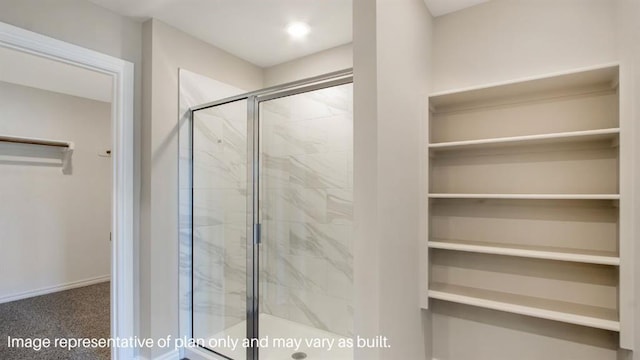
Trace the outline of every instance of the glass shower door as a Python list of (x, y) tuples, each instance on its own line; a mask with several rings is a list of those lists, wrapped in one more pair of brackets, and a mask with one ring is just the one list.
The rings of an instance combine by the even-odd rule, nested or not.
[[(291, 91), (290, 95), (281, 97), (277, 94), (259, 103), (259, 139), (260, 183), (259, 190), (261, 234), (259, 276), (260, 309), (259, 326), (259, 338), (300, 340), (296, 345), (292, 342), (278, 344), (272, 341), (269, 348), (260, 348), (260, 360), (312, 359), (352, 360), (352, 348), (344, 346), (346, 339), (353, 337), (353, 263), (352, 246), (353, 208), (352, 83), (323, 88), (316, 87), (304, 92)], [(319, 345), (308, 342), (314, 339), (325, 341)]]
[(247, 235), (251, 220), (248, 213), (247, 154), (248, 137), (247, 114), (247, 99), (217, 105), (193, 112), (192, 125), (192, 169), (193, 173), (192, 214), (193, 233), (192, 254), (192, 338), (205, 340), (200, 346), (231, 359), (242, 360), (248, 358), (241, 342), (246, 336), (247, 304)]
[[(352, 360), (352, 349), (347, 345), (353, 334), (353, 257), (352, 253), (353, 213), (352, 199), (353, 175), (352, 81), (348, 70), (338, 74), (329, 74), (321, 79), (255, 92), (193, 108), (191, 122), (192, 219), (191, 278), (191, 337), (201, 347), (231, 360), (256, 360), (311, 359)], [(324, 341), (320, 346), (307, 342), (314, 339)]]

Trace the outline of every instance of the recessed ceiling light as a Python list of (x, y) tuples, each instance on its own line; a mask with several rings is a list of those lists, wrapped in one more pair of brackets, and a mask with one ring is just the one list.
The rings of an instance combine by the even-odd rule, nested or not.
[(297, 39), (304, 38), (310, 32), (310, 28), (307, 24), (300, 22), (295, 22), (290, 24), (287, 28), (287, 33), (292, 37)]

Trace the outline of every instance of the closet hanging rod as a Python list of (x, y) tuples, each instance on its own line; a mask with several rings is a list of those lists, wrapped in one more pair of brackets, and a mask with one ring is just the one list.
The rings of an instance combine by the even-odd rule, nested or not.
[(25, 144), (38, 145), (58, 147), (66, 148), (69, 150), (73, 150), (73, 142), (65, 141), (53, 140), (36, 138), (18, 137), (16, 136), (0, 135), (0, 142), (7, 142)]

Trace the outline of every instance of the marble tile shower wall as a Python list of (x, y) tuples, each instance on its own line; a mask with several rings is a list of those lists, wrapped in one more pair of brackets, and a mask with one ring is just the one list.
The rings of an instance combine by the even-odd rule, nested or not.
[(204, 110), (198, 111), (194, 117), (194, 176), (193, 181), (194, 201), (193, 216), (194, 232), (193, 252), (194, 290), (194, 312), (197, 318), (195, 322), (202, 330), (202, 335), (214, 335), (246, 319), (246, 282), (247, 164), (247, 108), (246, 101), (240, 101)]
[[(347, 85), (262, 103), (262, 135), (261, 212), (263, 227), (263, 243), (261, 250), (261, 311), (286, 319), (347, 336), (353, 335), (352, 208), (352, 86)], [(246, 102), (240, 102), (197, 113), (194, 125), (194, 179), (191, 178), (191, 135), (187, 112), (189, 107), (244, 92), (227, 85), (181, 69), (180, 76), (180, 305), (181, 332), (198, 337), (220, 336), (222, 331), (245, 320), (246, 307), (247, 155)], [(194, 232), (193, 241), (191, 237), (192, 215)], [(191, 198), (191, 183), (194, 191), (193, 205)], [(193, 310), (193, 334), (190, 326)], [(191, 271), (195, 280), (191, 288)]]
[[(180, 324), (182, 336), (206, 337), (219, 335), (221, 331), (244, 320), (246, 288), (245, 260), (246, 218), (246, 118), (246, 103), (237, 103), (209, 110), (196, 112), (192, 144), (191, 124), (188, 111), (190, 107), (247, 92), (187, 70), (180, 69), (179, 83), (180, 92), (179, 147), (180, 285)], [(194, 164), (194, 178), (191, 177), (192, 147)], [(193, 185), (193, 205), (191, 194)], [(194, 231), (192, 239), (192, 224)]]
[(349, 84), (261, 103), (261, 181), (261, 212), (263, 231), (263, 240), (261, 256), (261, 310), (269, 314), (345, 336), (353, 336), (353, 312), (352, 299), (353, 277), (352, 235), (353, 221), (353, 206), (352, 85)]

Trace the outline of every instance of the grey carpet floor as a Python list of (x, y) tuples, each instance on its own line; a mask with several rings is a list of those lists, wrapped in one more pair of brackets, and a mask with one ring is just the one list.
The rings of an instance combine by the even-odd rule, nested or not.
[(53, 344), (54, 338), (110, 338), (110, 282), (98, 284), (12, 302), (0, 304), (0, 359), (23, 360), (65, 360), (69, 359), (78, 360), (105, 360), (110, 359), (110, 349), (106, 348), (102, 349), (78, 348), (70, 351), (52, 347), (38, 351), (8, 347), (7, 337), (18, 338), (49, 338)]

